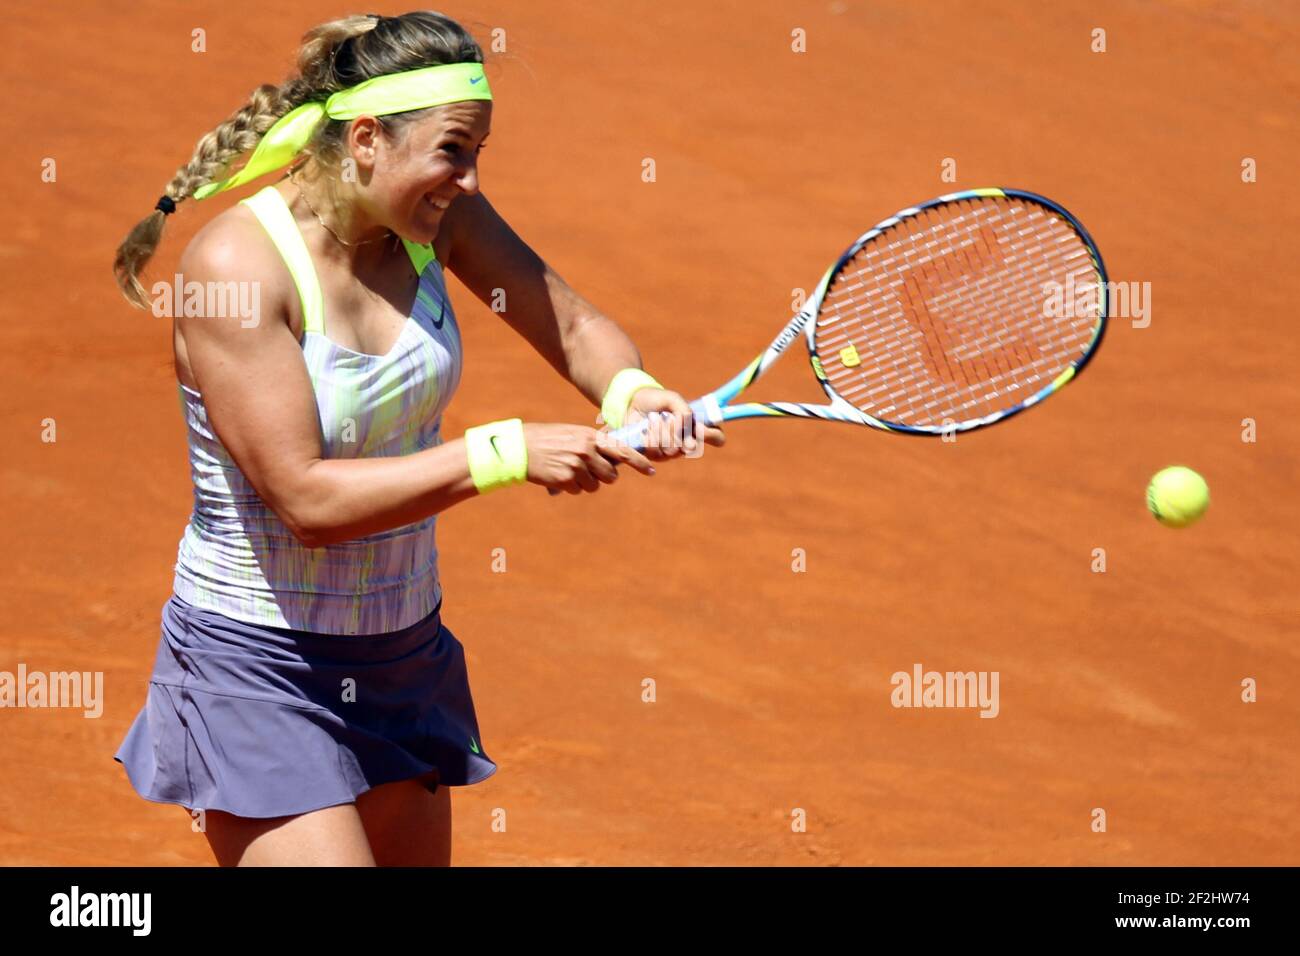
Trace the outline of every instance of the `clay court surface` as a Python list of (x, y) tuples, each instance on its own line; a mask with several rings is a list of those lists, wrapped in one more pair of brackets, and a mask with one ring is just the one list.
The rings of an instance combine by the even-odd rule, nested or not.
[[(513, 225), (566, 279), (629, 329), (654, 375), (694, 398), (755, 355), (842, 246), (896, 209), (956, 189), (1002, 184), (1059, 200), (1093, 232), (1114, 280), (1152, 283), (1150, 327), (1117, 318), (1090, 369), (1044, 407), (951, 444), (807, 422), (734, 423), (727, 447), (580, 498), (551, 498), (532, 484), (452, 509), (439, 524), (446, 621), (466, 646), (484, 745), (500, 772), (453, 795), (457, 864), (1300, 864), (1297, 621), (1297, 275), (1295, 253), (1299, 14), (1283, 2), (977, 3), (610, 3), (478, 1), (446, 8), (486, 42), (503, 27), (508, 50), (488, 70), (497, 99), (482, 188)], [(7, 16), (4, 274), (0, 480), (4, 500), (0, 669), (103, 671), (106, 701), (99, 720), (66, 710), (0, 711), (0, 863), (209, 865), (211, 853), (182, 810), (141, 801), (111, 757), (143, 699), (191, 493), (172, 367), (170, 322), (128, 309), (111, 280), (112, 251), (195, 145), (259, 83), (283, 80), (304, 29), (348, 8), (317, 3), (21, 4)], [(452, 282), (468, 363), (443, 433), (499, 418), (590, 423), (595, 412), (461, 285)], [(892, 708), (890, 674), (924, 669), (1000, 672), (1001, 713)], [(1182, 532), (1158, 527), (1143, 507), (1147, 477), (1174, 462), (1200, 469), (1214, 494), (1206, 521)], [(248, 190), (179, 207), (148, 276), (168, 279), (189, 236)], [(800, 353), (754, 388), (759, 399), (818, 400)], [(1242, 158), (1258, 161), (1258, 183), (1241, 182)], [(192, 29), (207, 30), (207, 53), (190, 52)], [(1093, 28), (1107, 29), (1107, 53), (1090, 51)], [(1258, 681), (1258, 703), (1241, 701), (1243, 679)], [(1091, 832), (1092, 809), (1107, 811), (1107, 833)], [(57, 160), (57, 183), (40, 181), (45, 157)], [(807, 53), (791, 52), (792, 29), (806, 30)], [(57, 443), (40, 441), (44, 418), (57, 421)], [(807, 833), (790, 831), (794, 809), (807, 811)], [(957, 160), (956, 183), (939, 180), (947, 157)], [(1094, 548), (1106, 549), (1106, 573), (1091, 571)], [(1241, 441), (1244, 418), (1257, 422), (1258, 441)], [(644, 158), (656, 160), (657, 182), (641, 181)], [(508, 832), (492, 832), (495, 809), (507, 811)]]

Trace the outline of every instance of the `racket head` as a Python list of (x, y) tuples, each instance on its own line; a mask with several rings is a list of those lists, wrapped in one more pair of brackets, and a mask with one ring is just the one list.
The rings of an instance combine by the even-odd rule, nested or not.
[(825, 274), (814, 295), (816, 315), (804, 328), (813, 370), (835, 410), (876, 428), (910, 434), (939, 435), (982, 428), (1021, 412), (1063, 387), (1088, 364), (1103, 339), (1109, 313), (1108, 279), (1102, 257), (1088, 232), (1070, 212), (1047, 198), (1019, 189), (985, 188), (952, 193), (897, 213), (860, 237)]

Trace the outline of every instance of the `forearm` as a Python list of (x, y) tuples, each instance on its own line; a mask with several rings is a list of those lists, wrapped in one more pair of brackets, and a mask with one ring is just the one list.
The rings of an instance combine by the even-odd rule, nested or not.
[[(551, 316), (550, 324), (555, 336), (552, 349), (541, 349), (552, 365), (598, 408), (612, 377), (623, 368), (641, 367), (641, 358), (632, 340), (618, 325), (573, 289), (549, 267), (545, 267), (548, 302), (544, 313)], [(531, 337), (536, 345), (540, 337), (535, 334)]]
[(447, 215), (451, 237), (448, 267), (483, 301), (529, 342), (550, 365), (594, 404), (599, 405), (612, 378), (621, 369), (641, 366), (640, 355), (625, 331), (574, 290), (552, 267), (519, 238), (481, 194), (455, 202)]
[(286, 507), (294, 532), (307, 547), (321, 547), (408, 525), (479, 494), (470, 475), (464, 439), (458, 438), (432, 448), (400, 457), (318, 460), (306, 468), (292, 495), (292, 503)]
[(609, 383), (620, 370), (632, 367), (641, 368), (641, 359), (639, 353), (629, 337), (611, 320), (597, 313), (579, 324), (566, 339), (565, 352), (567, 363), (567, 379), (595, 405), (599, 407)]

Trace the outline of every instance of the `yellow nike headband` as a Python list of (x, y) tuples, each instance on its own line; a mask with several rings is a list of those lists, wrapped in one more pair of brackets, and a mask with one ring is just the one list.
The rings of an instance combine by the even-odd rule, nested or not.
[(222, 181), (203, 185), (194, 194), (194, 199), (201, 199), (241, 185), (289, 164), (310, 142), (322, 119), (350, 120), (362, 115), (383, 116), (464, 101), (491, 101), (492, 95), (481, 63), (471, 62), (440, 65), (372, 78), (348, 89), (337, 91), (324, 102), (315, 101), (303, 104), (281, 117), (263, 136), (246, 165), (236, 174)]

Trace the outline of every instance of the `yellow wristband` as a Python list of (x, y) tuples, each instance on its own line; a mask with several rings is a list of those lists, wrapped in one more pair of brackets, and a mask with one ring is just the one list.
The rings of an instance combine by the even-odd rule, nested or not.
[(642, 369), (636, 368), (626, 368), (616, 374), (608, 386), (602, 402), (601, 414), (604, 421), (611, 429), (617, 429), (622, 427), (632, 398), (635, 392), (643, 388), (650, 387), (662, 389), (662, 385)]
[(467, 429), (464, 436), (470, 473), (476, 488), (481, 493), (525, 481), (527, 476), (527, 453), (521, 418), (513, 418)]

